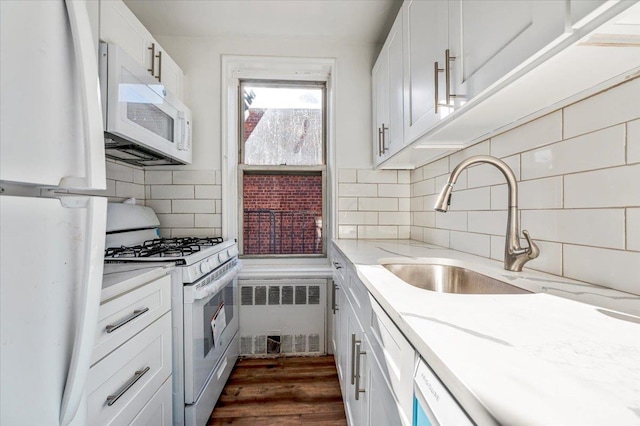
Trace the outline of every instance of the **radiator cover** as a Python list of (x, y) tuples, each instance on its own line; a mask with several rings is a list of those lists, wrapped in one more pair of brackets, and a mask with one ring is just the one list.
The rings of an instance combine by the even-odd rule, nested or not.
[(279, 355), (317, 355), (326, 353), (325, 344), (327, 279), (279, 279), (277, 280), (239, 280), (240, 304), (239, 320), (240, 324), (240, 355), (270, 356)]

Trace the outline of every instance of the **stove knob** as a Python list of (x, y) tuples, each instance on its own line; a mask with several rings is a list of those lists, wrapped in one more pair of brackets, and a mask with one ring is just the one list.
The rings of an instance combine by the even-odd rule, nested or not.
[(209, 259), (207, 263), (208, 263), (210, 271), (216, 267), (216, 262), (214, 258), (213, 257)]
[(210, 267), (209, 266), (206, 262), (202, 262), (200, 265), (200, 272), (204, 274), (210, 271)]

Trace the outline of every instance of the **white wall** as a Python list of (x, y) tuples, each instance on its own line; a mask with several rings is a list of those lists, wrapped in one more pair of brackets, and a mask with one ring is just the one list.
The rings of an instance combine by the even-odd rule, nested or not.
[(194, 162), (189, 168), (196, 170), (221, 170), (220, 93), (221, 54), (244, 55), (337, 58), (336, 102), (336, 115), (337, 167), (372, 168), (372, 162), (370, 150), (371, 86), (370, 76), (376, 45), (360, 43), (353, 44), (330, 41), (255, 39), (228, 39), (165, 37), (157, 37), (160, 43), (185, 72), (185, 86), (184, 101), (194, 112)]

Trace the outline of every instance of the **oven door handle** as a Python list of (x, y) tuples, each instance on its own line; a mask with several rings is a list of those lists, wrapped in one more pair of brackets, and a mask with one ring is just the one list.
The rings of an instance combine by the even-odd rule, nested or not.
[(193, 301), (204, 299), (211, 295), (216, 293), (237, 276), (241, 268), (241, 264), (239, 261), (236, 265), (223, 275), (214, 281), (200, 288), (196, 289), (193, 293)]

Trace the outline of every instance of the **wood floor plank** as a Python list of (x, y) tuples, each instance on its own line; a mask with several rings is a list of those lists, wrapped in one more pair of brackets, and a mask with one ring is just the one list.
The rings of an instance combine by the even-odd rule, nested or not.
[(331, 355), (322, 357), (300, 357), (261, 359), (243, 359), (237, 363), (208, 422), (208, 426), (221, 425), (305, 425), (309, 424), (330, 426), (347, 424), (334, 359)]

